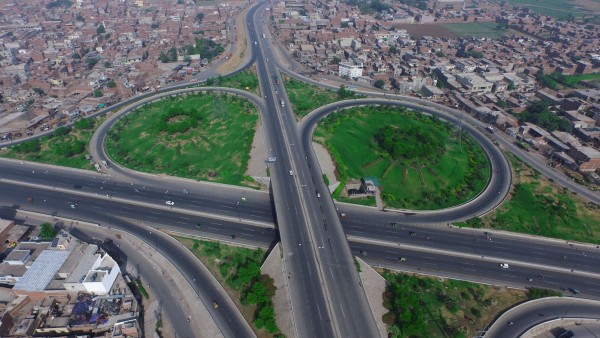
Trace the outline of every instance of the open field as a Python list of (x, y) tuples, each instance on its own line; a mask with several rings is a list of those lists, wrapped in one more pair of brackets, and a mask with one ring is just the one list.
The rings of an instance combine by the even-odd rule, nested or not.
[[(367, 176), (375, 176), (379, 180), (382, 197), (388, 207), (414, 209), (433, 209), (453, 206), (471, 199), (483, 189), (489, 178), (489, 164), (483, 150), (467, 135), (461, 136), (459, 144), (457, 132), (452, 125), (431, 117), (410, 111), (387, 107), (359, 107), (335, 113), (327, 117), (319, 124), (314, 136), (316, 141), (325, 144), (336, 164), (337, 174), (343, 186), (348, 178), (357, 179)], [(391, 156), (389, 152), (381, 148), (376, 141), (378, 135), (385, 131), (385, 126), (392, 126), (392, 130), (403, 130), (407, 132), (400, 138), (392, 141), (396, 150), (407, 144), (429, 143), (429, 140), (439, 140), (440, 148), (430, 149), (426, 156), (409, 159)], [(405, 150), (409, 153), (423, 151), (420, 147), (416, 146)], [(344, 200), (353, 203), (365, 204), (354, 200)], [(340, 196), (334, 193), (335, 198)], [(371, 201), (366, 204), (372, 205)]]
[(497, 210), (482, 218), (480, 225), (502, 230), (525, 233), (554, 238), (600, 244), (600, 206), (584, 201), (579, 197), (545, 178), (523, 162), (512, 155), (508, 154), (512, 164), (514, 174), (513, 178), (514, 188), (508, 200)]
[(523, 302), (528, 299), (526, 291), (502, 288), (448, 279), (442, 279), (389, 272), (385, 269), (382, 274), (390, 284), (383, 295), (385, 307), (390, 311), (383, 317), (391, 337), (399, 337), (458, 338), (475, 337), (479, 331), (485, 328), (497, 315), (516, 304)]
[[(346, 99), (349, 97), (341, 97), (337, 92), (305, 83), (284, 75), (283, 80), (290, 101), (295, 114), (300, 117), (304, 116), (316, 109), (327, 104)], [(358, 98), (363, 96), (351, 96), (354, 98)]]
[(124, 117), (109, 131), (106, 143), (106, 150), (114, 161), (134, 170), (156, 173), (163, 173), (176, 176), (230, 184), (255, 186), (253, 180), (245, 176), (251, 146), (258, 117), (256, 109), (250, 102), (230, 95), (198, 93), (185, 96), (171, 97), (142, 107)]
[(520, 33), (511, 29), (506, 30), (496, 29), (497, 23), (495, 22), (473, 22), (471, 23), (443, 24), (441, 26), (452, 32), (458, 36), (463, 37), (471, 36), (474, 37), (480, 37), (497, 38), (501, 37), (505, 35), (511, 35), (516, 34), (520, 35)]
[(583, 88), (584, 86), (580, 83), (583, 81), (588, 81), (600, 85), (600, 73), (583, 74), (575, 75), (564, 75), (556, 73), (553, 73), (546, 75), (551, 79), (555, 81), (559, 87)]
[(81, 169), (94, 170), (94, 166), (85, 157), (90, 140), (94, 130), (102, 123), (103, 119), (82, 119), (76, 122), (73, 127), (62, 127), (58, 128), (49, 136), (44, 137), (37, 140), (28, 141), (16, 146), (0, 150), (0, 156), (4, 157), (44, 163)]
[[(270, 311), (270, 316), (265, 316), (269, 311), (264, 311), (273, 308), (272, 300), (275, 290), (272, 279), (267, 276), (260, 276), (260, 266), (266, 257), (265, 252), (261, 249), (255, 250), (225, 245), (217, 242), (211, 242), (176, 236), (175, 238), (186, 246), (208, 269), (219, 282), (236, 305), (248, 323), (252, 323), (252, 328), (259, 338), (280, 337), (274, 318), (274, 312)], [(263, 314), (263, 318), (258, 319), (259, 312)]]
[(592, 1), (579, 1), (579, 2), (560, 0), (514, 0), (509, 2), (509, 5), (515, 5), (529, 8), (535, 12), (553, 17), (557, 19), (563, 19), (572, 16), (576, 18), (597, 16), (600, 15), (600, 3)]

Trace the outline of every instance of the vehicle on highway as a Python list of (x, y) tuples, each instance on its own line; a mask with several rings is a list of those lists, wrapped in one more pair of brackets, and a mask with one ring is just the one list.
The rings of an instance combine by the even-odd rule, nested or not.
[(289, 175), (292, 176), (293, 176), (293, 171), (291, 170), (289, 170)]
[(319, 192), (317, 192), (317, 198), (320, 198), (321, 196)]
[(231, 239), (235, 239), (237, 237), (233, 234), (231, 235), (230, 236)]
[(77, 184), (73, 186), (75, 187), (73, 188), (77, 189), (81, 189), (82, 187), (82, 186)]
[(538, 275), (537, 278), (540, 279), (544, 279), (544, 276), (542, 275)]
[(399, 258), (400, 262), (405, 262), (406, 260), (406, 258), (405, 257), (401, 257)]
[(165, 203), (168, 205), (173, 206), (174, 204), (174, 202), (172, 201), (166, 201)]
[(271, 163), (276, 162), (276, 157), (268, 157), (267, 160), (268, 163)]
[(527, 278), (528, 283), (529, 282), (532, 282), (534, 280), (531, 278)]
[(218, 307), (219, 309), (219, 305), (217, 301), (215, 300), (213, 300), (212, 303), (213, 308), (217, 309)]
[(285, 103), (284, 100), (282, 100), (280, 101), (281, 107), (285, 107)]
[(494, 128), (491, 126), (487, 126), (486, 129), (488, 132), (493, 133), (494, 133)]
[(73, 209), (74, 209), (78, 206), (78, 202), (74, 202), (76, 203), (73, 203), (69, 206)]
[(569, 290), (571, 293), (576, 295), (580, 293), (581, 292), (577, 289), (573, 288), (569, 288)]
[(28, 198), (27, 196), (27, 201), (28, 203), (32, 203), (33, 201), (33, 197), (29, 196)]
[(257, 45), (257, 41), (254, 41), (254, 44)]
[(360, 251), (360, 252), (362, 256), (367, 256), (367, 252), (363, 250)]
[(509, 267), (510, 266), (506, 263), (500, 263), (499, 266), (504, 269), (508, 269)]
[(412, 231), (409, 232), (411, 237), (415, 237), (417, 235), (416, 232)]
[(392, 227), (398, 227), (401, 225), (399, 223), (393, 222), (391, 224)]

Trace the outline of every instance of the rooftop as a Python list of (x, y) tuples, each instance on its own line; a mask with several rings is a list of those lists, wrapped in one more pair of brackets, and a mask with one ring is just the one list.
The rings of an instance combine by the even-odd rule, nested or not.
[(43, 291), (52, 280), (60, 268), (69, 256), (71, 252), (67, 251), (44, 250), (23, 276), (15, 285), (13, 290), (30, 291)]

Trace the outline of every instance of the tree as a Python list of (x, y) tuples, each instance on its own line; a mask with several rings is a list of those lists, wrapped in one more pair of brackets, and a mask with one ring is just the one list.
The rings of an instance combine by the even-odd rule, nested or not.
[(349, 22), (347, 21), (342, 21), (340, 27), (343, 28), (348, 28), (349, 26)]
[(201, 23), (204, 17), (204, 13), (197, 13), (195, 17), (196, 22), (199, 24)]
[(115, 88), (116, 86), (116, 84), (114, 80), (110, 80), (107, 84), (107, 87), (110, 88)]
[(104, 34), (106, 32), (105, 28), (103, 24), (100, 24), (97, 28), (97, 34)]
[(96, 58), (91, 58), (91, 57), (86, 59), (87, 68), (90, 69), (91, 69), (98, 63), (98, 59)]
[(40, 227), (41, 228), (39, 236), (43, 239), (46, 240), (50, 240), (54, 238), (56, 236), (57, 232), (52, 225), (52, 224), (46, 222), (41, 224)]
[(341, 58), (336, 55), (337, 56), (335, 56), (331, 59), (331, 63), (334, 64), (339, 64), (341, 62)]
[(77, 53), (73, 53), (72, 56), (72, 58), (77, 60), (81, 59), (81, 56)]
[(43, 96), (45, 93), (41, 88), (35, 87), (31, 89), (33, 90), (33, 91), (40, 96)]
[(373, 85), (378, 88), (380, 88), (380, 89), (384, 87), (385, 83), (385, 81), (381, 79), (379, 79), (375, 81)]
[(102, 97), (103, 95), (102, 91), (100, 89), (96, 89), (93, 93), (93, 96), (96, 97)]
[(355, 95), (356, 94), (352, 91), (347, 89), (342, 84), (337, 92), (338, 96), (338, 97), (342, 99), (349, 98)]
[(512, 81), (508, 84), (507, 89), (510, 90), (515, 90), (516, 88), (516, 87), (513, 81)]
[(77, 14), (76, 16), (76, 20), (83, 22), (84, 22), (84, 18), (81, 14)]

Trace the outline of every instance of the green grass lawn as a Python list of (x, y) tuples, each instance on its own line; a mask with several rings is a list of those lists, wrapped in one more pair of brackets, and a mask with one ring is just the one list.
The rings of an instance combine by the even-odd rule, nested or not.
[(211, 272), (222, 285), (227, 293), (236, 304), (242, 314), (248, 322), (253, 324), (254, 330), (258, 337), (279, 337), (279, 330), (276, 325), (274, 317), (274, 310), (272, 302), (272, 298), (276, 290), (271, 277), (260, 274), (260, 266), (266, 257), (265, 252), (261, 249), (254, 250), (225, 245), (221, 243), (198, 240), (184, 237), (174, 236), (177, 240), (184, 244)]
[(494, 22), (471, 22), (469, 23), (443, 24), (441, 26), (447, 29), (460, 36), (486, 37), (491, 38), (498, 38), (505, 35), (521, 34), (511, 29), (505, 30), (496, 29), (498, 23)]
[[(316, 109), (327, 104), (335, 102), (349, 98), (350, 97), (342, 97), (335, 91), (311, 85), (284, 75), (283, 80), (290, 101), (295, 114), (300, 117), (304, 116)], [(351, 98), (359, 98), (363, 96), (355, 95)]]
[(226, 76), (223, 77), (221, 76), (207, 80), (205, 85), (210, 86), (217, 85), (223, 87), (227, 87), (245, 90), (255, 94), (260, 95), (259, 85), (257, 75), (254, 67), (252, 67), (234, 75)]
[[(460, 145), (453, 126), (437, 119), (406, 110), (388, 107), (361, 107), (347, 110), (330, 115), (321, 122), (315, 132), (314, 138), (318, 142), (324, 143), (334, 159), (341, 183), (348, 178), (358, 179), (367, 176), (376, 176), (381, 184), (382, 197), (387, 206), (398, 208), (421, 209), (433, 209), (457, 205), (474, 197), (483, 189), (489, 178), (489, 164), (483, 151), (468, 135), (462, 134)], [(436, 137), (443, 141), (442, 154), (428, 158), (418, 159), (417, 163), (399, 160), (393, 160), (391, 156), (378, 147), (374, 139), (382, 126), (398, 126), (403, 125), (432, 133)], [(373, 205), (375, 201), (345, 200), (354, 203)], [(341, 196), (334, 194), (336, 198)]]
[(535, 171), (510, 153), (511, 162), (515, 171), (514, 184), (514, 189), (510, 197), (498, 210), (483, 218), (483, 224), (496, 229), (533, 234), (548, 237), (600, 244), (600, 206), (587, 202), (563, 188), (559, 187)]
[(84, 119), (77, 121), (73, 127), (64, 127), (56, 129), (51, 135), (39, 139), (25, 142), (19, 145), (0, 150), (0, 156), (4, 157), (69, 167), (82, 169), (95, 170), (93, 165), (89, 161), (84, 158), (92, 135), (94, 131), (102, 122), (104, 118), (100, 119)]
[(397, 274), (384, 270), (383, 277), (390, 283), (384, 294), (384, 306), (390, 311), (382, 317), (387, 326), (390, 337), (466, 338), (475, 336), (498, 316), (504, 310), (527, 299), (527, 292), (520, 290), (509, 289), (454, 280), (442, 280), (435, 278), (421, 277), (405, 274)]
[[(258, 117), (256, 108), (249, 102), (231, 95), (221, 94), (219, 100), (212, 94), (198, 93), (185, 96), (172, 97), (141, 107), (120, 120), (108, 133), (106, 149), (113, 160), (131, 169), (155, 173), (163, 173), (176, 176), (239, 185), (252, 185), (253, 181), (244, 175), (246, 170), (251, 146)], [(183, 115), (175, 115), (169, 118), (164, 118), (168, 112)]]
[(563, 87), (580, 88), (583, 86), (579, 84), (582, 81), (589, 81), (600, 84), (600, 73), (583, 74), (575, 75), (565, 75), (554, 73), (546, 75), (553, 80), (557, 82), (558, 85)]

